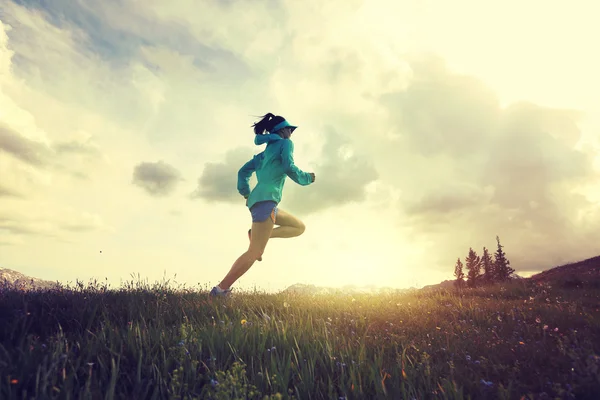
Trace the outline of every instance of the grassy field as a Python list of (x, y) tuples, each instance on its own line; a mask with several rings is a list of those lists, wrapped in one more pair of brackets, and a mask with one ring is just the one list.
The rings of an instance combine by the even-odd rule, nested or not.
[(600, 289), (562, 288), (519, 282), (483, 289), (466, 290), (461, 293), (444, 291), (375, 295), (308, 295), (241, 293), (228, 300), (209, 303), (205, 289), (171, 288), (168, 282), (149, 284), (130, 282), (117, 290), (95, 283), (39, 292), (0, 288), (0, 399), (161, 399), (253, 399), (276, 398), (318, 399), (551, 399), (597, 399), (600, 392)]

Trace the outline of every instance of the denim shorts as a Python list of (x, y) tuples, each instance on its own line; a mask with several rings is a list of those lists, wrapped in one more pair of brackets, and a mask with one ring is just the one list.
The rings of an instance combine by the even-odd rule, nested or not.
[(270, 217), (274, 224), (276, 220), (277, 210), (277, 203), (273, 201), (261, 201), (254, 204), (250, 210), (252, 217), (252, 222), (264, 222)]

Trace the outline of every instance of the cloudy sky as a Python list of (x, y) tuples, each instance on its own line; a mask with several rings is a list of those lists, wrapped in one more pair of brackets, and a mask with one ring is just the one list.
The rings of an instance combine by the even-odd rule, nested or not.
[(248, 245), (249, 213), (236, 189), (236, 174), (241, 165), (265, 147), (254, 146), (251, 124), (268, 111), (282, 115), (299, 128), (294, 135), (296, 165), (317, 175), (316, 184), (302, 188), (288, 178), (280, 207), (299, 216), (308, 226), (303, 237), (271, 240), (261, 263), (257, 263), (235, 286), (272, 291), (298, 282), (332, 286), (371, 284), (396, 287), (420, 286), (451, 278), (455, 260), (466, 257), (469, 247), (495, 249), (498, 234), (513, 267), (522, 275), (600, 254), (600, 57), (595, 49), (600, 30), (597, 2), (479, 1), (316, 0), (180, 1), (4, 0), (0, 5), (0, 266), (41, 278), (69, 282), (107, 279), (114, 287), (138, 275), (152, 282), (165, 278), (192, 286), (217, 284)]

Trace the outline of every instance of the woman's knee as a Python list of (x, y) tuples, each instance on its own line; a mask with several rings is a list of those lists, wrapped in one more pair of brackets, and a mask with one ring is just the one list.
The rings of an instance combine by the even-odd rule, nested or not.
[(247, 257), (254, 261), (263, 256), (264, 250), (263, 251), (259, 250), (261, 249), (249, 248), (246, 253)]
[(306, 228), (305, 224), (301, 221), (298, 221), (297, 228), (299, 232), (299, 236), (300, 235), (304, 233)]

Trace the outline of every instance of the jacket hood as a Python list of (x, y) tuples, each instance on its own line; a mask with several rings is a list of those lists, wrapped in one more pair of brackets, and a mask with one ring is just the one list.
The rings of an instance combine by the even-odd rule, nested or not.
[(254, 143), (257, 145), (261, 145), (267, 143), (267, 144), (278, 140), (284, 140), (277, 134), (268, 134), (262, 135), (258, 134), (260, 135), (255, 135), (255, 138)]

